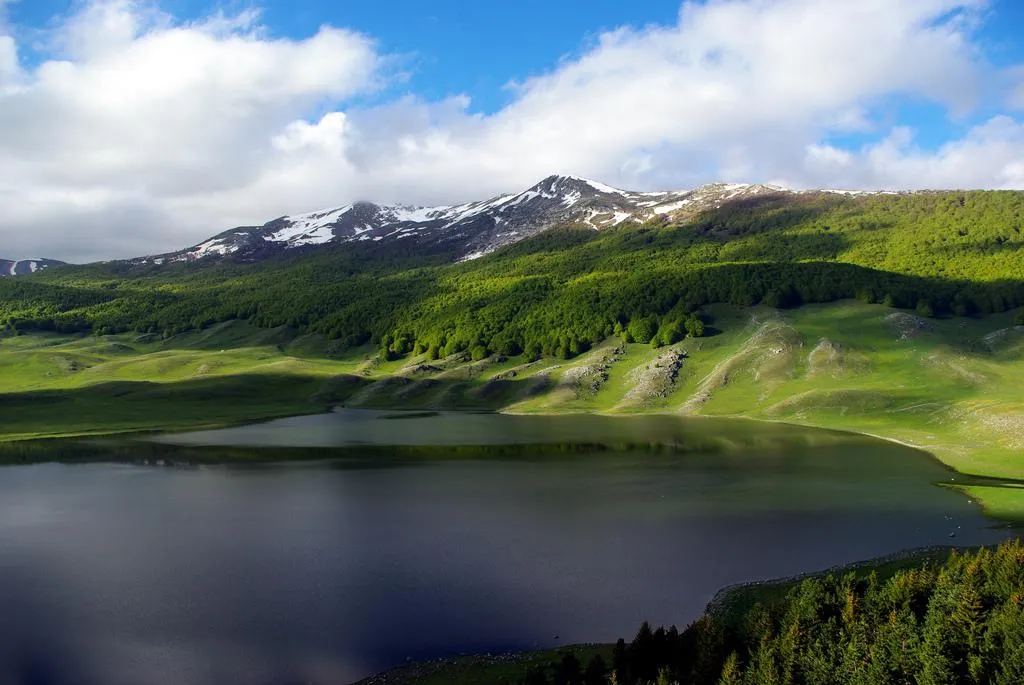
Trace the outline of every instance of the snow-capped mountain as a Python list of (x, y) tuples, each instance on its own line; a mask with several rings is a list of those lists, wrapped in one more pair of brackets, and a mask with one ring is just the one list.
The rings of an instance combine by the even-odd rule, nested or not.
[(0, 259), (0, 277), (27, 275), (50, 267), (64, 264), (64, 262), (50, 259), (41, 258), (39, 259), (30, 259), (16, 260)]
[(262, 226), (236, 228), (215, 236), (191, 248), (174, 253), (147, 257), (140, 261), (157, 264), (230, 256), (245, 259), (283, 250), (333, 243), (367, 242), (385, 244), (411, 240), (424, 249), (451, 249), (461, 259), (473, 259), (557, 225), (578, 224), (598, 230), (631, 221), (644, 221), (660, 215), (679, 220), (730, 201), (760, 195), (794, 192), (773, 186), (756, 184), (710, 184), (692, 190), (651, 192), (623, 191), (595, 181), (572, 176), (550, 176), (527, 190), (462, 205), (430, 207), (387, 205), (359, 202), (332, 209), (275, 219)]

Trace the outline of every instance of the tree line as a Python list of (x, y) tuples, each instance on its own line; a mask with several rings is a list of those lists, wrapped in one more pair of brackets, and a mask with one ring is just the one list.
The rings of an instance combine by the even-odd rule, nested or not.
[(659, 221), (599, 231), (575, 227), (551, 230), (472, 262), (451, 263), (449, 253), (417, 254), (415, 245), (345, 245), (296, 250), (250, 263), (222, 259), (160, 266), (125, 262), (53, 269), (29, 277), (0, 280), (0, 330), (148, 334), (168, 336), (232, 319), (246, 319), (261, 327), (287, 326), (337, 340), (343, 348), (375, 343), (386, 358), (417, 353), (440, 357), (455, 353), (572, 357), (611, 335), (659, 345), (706, 332), (699, 308), (712, 303), (789, 307), (848, 298), (914, 310), (923, 316), (975, 316), (1024, 306), (1024, 192), (975, 192), (853, 197), (829, 194), (771, 195), (722, 205), (680, 225)]
[(865, 576), (852, 573), (808, 578), (798, 583), (781, 601), (755, 605), (736, 616), (707, 614), (684, 630), (652, 628), (645, 622), (631, 642), (618, 641), (610, 663), (598, 656), (584, 666), (571, 654), (548, 666), (530, 671), (519, 681), (521, 685), (730, 685), (1017, 685), (1024, 682), (1024, 546), (1017, 540), (989, 549), (952, 554), (946, 562), (902, 570), (883, 580), (875, 572)]

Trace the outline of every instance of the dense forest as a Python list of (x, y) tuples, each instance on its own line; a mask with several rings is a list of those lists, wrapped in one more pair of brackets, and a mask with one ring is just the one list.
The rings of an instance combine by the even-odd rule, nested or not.
[(840, 683), (871, 685), (943, 685), (964, 684), (1018, 685), (1024, 681), (1024, 546), (1016, 540), (993, 550), (984, 548), (972, 553), (955, 553), (944, 563), (903, 570), (883, 581), (873, 573), (864, 578), (854, 573), (809, 578), (796, 585), (781, 601), (756, 605), (733, 616), (705, 615), (681, 633), (674, 628), (653, 630), (645, 623), (631, 642), (619, 641), (610, 664), (598, 657), (584, 666), (571, 654), (545, 668), (531, 671), (520, 685), (656, 685), (810, 685)]
[(492, 353), (571, 357), (612, 334), (658, 345), (705, 332), (696, 310), (711, 302), (782, 307), (852, 298), (915, 310), (923, 316), (967, 316), (1003, 311), (1024, 305), (1024, 192), (976, 191), (854, 196), (823, 193), (769, 195), (731, 202), (678, 226), (663, 219), (598, 231), (563, 226), (471, 262), (451, 263), (449, 254), (418, 254), (414, 244), (391, 247), (341, 246), (294, 250), (253, 263), (218, 260), (160, 266), (127, 262), (58, 268), (31, 277), (0, 280), (0, 329), (108, 333), (131, 331), (165, 336), (231, 319), (246, 319), (262, 327), (288, 326), (329, 337), (345, 348), (375, 342), (387, 357), (423, 351), (432, 357), (470, 350), (475, 357)]

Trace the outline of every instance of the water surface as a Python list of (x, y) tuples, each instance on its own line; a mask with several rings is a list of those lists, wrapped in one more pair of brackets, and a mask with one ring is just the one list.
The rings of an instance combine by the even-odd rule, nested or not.
[[(0, 468), (0, 681), (51, 683), (343, 683), (402, 662), (462, 652), (542, 647), (573, 642), (606, 641), (632, 634), (642, 620), (682, 626), (695, 617), (718, 588), (731, 583), (793, 574), (925, 545), (989, 543), (1003, 536), (962, 495), (933, 483), (950, 480), (951, 472), (920, 452), (855, 436), (741, 422), (689, 422), (671, 418), (523, 417), (452, 415), (386, 418), (379, 414), (343, 413), (172, 438), (187, 444), (250, 444), (289, 456), (288, 446), (533, 444), (511, 458), (462, 448), (452, 459), (405, 450), (400, 458), (352, 458), (287, 464), (168, 468), (120, 464), (43, 464)], [(551, 443), (595, 445), (566, 455), (540, 448)], [(650, 450), (650, 444), (675, 445), (675, 450)]]

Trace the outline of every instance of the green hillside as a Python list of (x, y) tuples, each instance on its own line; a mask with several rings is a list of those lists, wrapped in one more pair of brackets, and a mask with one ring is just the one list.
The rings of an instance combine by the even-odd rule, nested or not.
[(422, 256), (412, 244), (383, 249), (363, 245), (301, 250), (253, 264), (138, 266), (116, 263), (53, 270), (32, 278), (0, 281), (0, 327), (22, 330), (177, 333), (240, 317), (263, 327), (287, 326), (328, 336), (349, 347), (381, 342), (401, 355), (418, 345), (441, 356), (473, 348), (504, 353), (528, 350), (535, 354), (569, 356), (610, 336), (616, 325), (682, 331), (696, 307), (717, 302), (787, 306), (855, 297), (934, 314), (982, 315), (1024, 305), (1024, 192), (981, 192), (854, 196), (821, 193), (768, 195), (727, 204), (683, 225), (627, 225), (599, 232), (581, 228), (550, 231), (473, 262), (449, 264), (445, 255)]
[[(481, 408), (519, 412), (666, 412), (697, 416), (739, 416), (868, 432), (922, 447), (966, 474), (1016, 480), (1024, 475), (1024, 313), (1024, 192), (946, 192), (863, 196), (816, 193), (770, 196), (727, 204), (683, 225), (630, 225), (600, 232), (572, 227), (550, 231), (473, 262), (451, 264), (445, 255), (417, 255), (414, 244), (386, 250), (347, 246), (290, 253), (254, 263), (218, 262), (161, 266), (115, 263), (55, 269), (32, 277), (0, 280), (0, 432), (4, 439), (209, 426), (334, 407)], [(971, 493), (999, 515), (1018, 517), (1024, 510), (1024, 490), (993, 483), (971, 486)]]
[[(432, 361), (424, 354), (384, 362), (373, 347), (339, 352), (329, 339), (284, 328), (260, 329), (243, 322), (228, 323), (158, 341), (147, 335), (77, 336), (37, 333), (0, 339), (0, 401), (3, 405), (3, 439), (156, 429), (177, 429), (214, 426), (272, 416), (322, 411), (333, 405), (370, 408), (449, 409), (489, 409), (516, 412), (662, 412), (693, 416), (738, 416), (866, 432), (920, 446), (966, 474), (1018, 480), (1024, 473), (1024, 327), (1012, 325), (1013, 312), (977, 318), (926, 319), (910, 312), (851, 301), (786, 310), (714, 304), (697, 312), (719, 333), (657, 348), (612, 337), (571, 360), (494, 355), (475, 361), (467, 352)], [(999, 514), (1014, 518), (1024, 516), (1024, 490), (994, 483), (972, 486), (971, 493)]]

